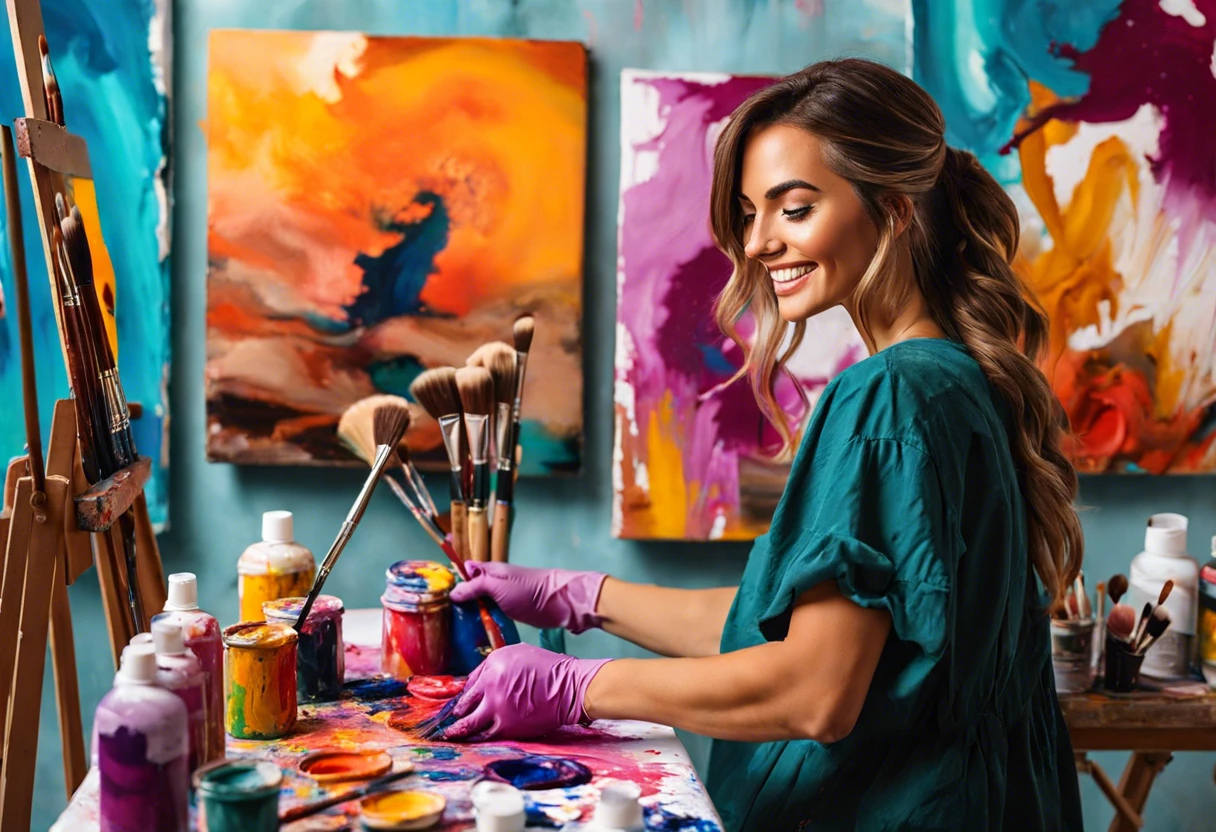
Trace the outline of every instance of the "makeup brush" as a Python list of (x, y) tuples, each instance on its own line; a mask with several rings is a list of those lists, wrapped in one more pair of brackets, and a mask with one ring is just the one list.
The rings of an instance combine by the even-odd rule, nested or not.
[(407, 768), (380, 777), (355, 788), (343, 791), (317, 801), (297, 806), (280, 813), (279, 824), (286, 824), (312, 815), (345, 802), (362, 798), (385, 790), (390, 786), (415, 772), (411, 763)]
[(1152, 617), (1153, 607), (1152, 602), (1146, 602), (1138, 620), (1136, 626), (1128, 640), (1133, 647), (1136, 645), (1143, 634), (1148, 621)]
[(1166, 630), (1171, 622), (1171, 618), (1168, 609), (1163, 607), (1157, 607), (1146, 625), (1144, 634), (1140, 640), (1134, 652), (1140, 655), (1144, 654)]
[(467, 535), (467, 499), (463, 473), (466, 442), (463, 421), (463, 413), (454, 368), (442, 367), (424, 371), (410, 384), (410, 393), (416, 400), (439, 424), (450, 466), (450, 516), (453, 546), (461, 559), (467, 559), (469, 555)]
[(489, 468), (488, 459), (489, 437), (488, 423), (494, 400), (494, 385), (490, 372), (483, 367), (464, 367), (456, 370), (456, 380), (463, 409), (473, 465), (473, 483), (469, 508), (468, 534), (471, 560), (484, 562), (489, 560), (489, 544), (487, 511), (489, 492)]
[(1110, 599), (1113, 606), (1118, 604), (1121, 598), (1126, 592), (1128, 588), (1128, 579), (1123, 574), (1116, 574), (1110, 579), (1108, 587)]
[(377, 407), (373, 419), (373, 429), (376, 446), (376, 452), (370, 472), (336, 537), (325, 557), (294, 626), (296, 630), (300, 630), (336, 561), (348, 542), (361, 519), (376, 485), (390, 461), (395, 459), (395, 451), (408, 426), (410, 416), (408, 408), (399, 405), (388, 404)]
[(1122, 604), (1115, 604), (1107, 618), (1106, 630), (1112, 635), (1124, 641), (1129, 641), (1132, 632), (1136, 625), (1135, 613), (1130, 606)]
[[(356, 456), (369, 465), (373, 462), (377, 448), (374, 432), (374, 414), (381, 405), (391, 405), (411, 409), (410, 403), (400, 396), (388, 395), (374, 395), (357, 401), (343, 412), (338, 425), (337, 434), (342, 444)], [(399, 453), (389, 461), (389, 470), (401, 463), (406, 481), (417, 498), (422, 509), (433, 516), (436, 511), (425, 482), (409, 458), (407, 445), (401, 444), (398, 448)], [(414, 417), (411, 410), (409, 425), (414, 425)], [(387, 473), (385, 479), (396, 483)]]
[(518, 464), (518, 460), (514, 458), (518, 451), (520, 440), (522, 404), (528, 355), (534, 336), (535, 320), (533, 314), (527, 313), (517, 318), (513, 325), (513, 340), (516, 353), (516, 374), (512, 416), (513, 424), (513, 462)]

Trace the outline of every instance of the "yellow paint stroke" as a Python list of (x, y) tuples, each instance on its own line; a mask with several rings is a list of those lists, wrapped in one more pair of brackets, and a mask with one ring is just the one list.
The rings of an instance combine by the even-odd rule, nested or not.
[(228, 629), (225, 633), (224, 688), (226, 705), (225, 726), (229, 734), (240, 739), (275, 739), (288, 733), (297, 721), (296, 671), (297, 651), (297, 634), (290, 626), (281, 624), (241, 624)]
[(304, 570), (289, 572), (271, 572), (260, 575), (238, 575), (238, 590), (241, 621), (264, 621), (263, 603), (284, 598), (306, 596), (311, 588), (314, 580), (315, 568), (311, 567)]
[(680, 426), (675, 416), (671, 391), (665, 391), (656, 409), (650, 416), (647, 426), (647, 469), (651, 507), (649, 513), (649, 529), (641, 536), (655, 538), (683, 538), (686, 532), (689, 494), (696, 486), (685, 482), (681, 448), (682, 442)]
[(72, 179), (73, 197), (81, 213), (93, 263), (94, 286), (97, 293), (112, 351), (116, 361), (118, 357), (118, 346), (116, 322), (116, 311), (117, 301), (115, 271), (103, 238), (94, 184), (91, 180)]

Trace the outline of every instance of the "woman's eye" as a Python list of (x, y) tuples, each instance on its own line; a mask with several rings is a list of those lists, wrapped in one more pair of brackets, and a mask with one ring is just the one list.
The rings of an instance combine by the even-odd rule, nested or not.
[(792, 209), (782, 209), (782, 216), (795, 220), (803, 218), (810, 212), (811, 208), (810, 206), (804, 206), (804, 207)]
[(754, 219), (755, 214), (743, 214), (742, 221), (744, 225), (750, 224)]

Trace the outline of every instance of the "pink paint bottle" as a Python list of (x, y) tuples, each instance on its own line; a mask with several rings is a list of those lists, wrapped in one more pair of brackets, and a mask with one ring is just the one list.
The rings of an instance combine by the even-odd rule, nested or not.
[(155, 650), (151, 644), (137, 643), (124, 649), (119, 673), (123, 681), (103, 697), (95, 712), (100, 782), (99, 816), (101, 832), (186, 832), (188, 824), (188, 736), (186, 708), (178, 697), (158, 686)]
[(184, 645), (182, 627), (166, 621), (158, 621), (152, 625), (152, 633), (157, 659), (157, 684), (174, 693), (186, 705), (189, 737), (189, 769), (191, 773), (206, 761), (205, 756), (208, 740), (206, 731), (207, 707), (205, 692), (205, 676), (199, 660)]
[(168, 598), (163, 612), (152, 617), (153, 624), (163, 621), (181, 626), (185, 646), (196, 656), (202, 666), (206, 699), (206, 730), (207, 742), (200, 762), (208, 762), (225, 757), (225, 747), (223, 683), (223, 644), (220, 628), (216, 618), (200, 609), (197, 600), (197, 580), (193, 573), (184, 572), (168, 575)]

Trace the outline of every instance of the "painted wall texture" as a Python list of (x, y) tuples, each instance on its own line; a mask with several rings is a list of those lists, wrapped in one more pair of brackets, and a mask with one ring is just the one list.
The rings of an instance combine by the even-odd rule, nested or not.
[[(246, 469), (204, 462), (203, 351), (206, 259), (205, 98), (207, 36), (214, 27), (248, 27), (358, 30), (376, 34), (473, 35), (574, 39), (588, 43), (591, 59), (585, 318), (586, 439), (583, 476), (576, 480), (524, 480), (520, 484), (513, 560), (529, 565), (603, 569), (628, 580), (694, 587), (737, 582), (747, 556), (748, 544), (646, 543), (611, 539), (612, 368), (619, 168), (619, 73), (625, 67), (758, 74), (784, 73), (824, 56), (866, 52), (868, 9), (903, 5), (903, 0), (524, 0), (285, 0), (257, 5), (238, 0), (180, 0), (176, 5), (176, 193), (174, 274), (172, 289), (171, 529), (159, 539), (166, 570), (199, 572), (201, 603), (227, 623), (237, 619), (235, 559), (259, 532), (261, 511), (283, 508), (296, 512), (297, 537), (316, 551), (326, 549), (363, 477), (358, 471), (269, 468)], [(1144, 477), (1085, 477), (1081, 494), (1091, 582), (1124, 569), (1141, 547), (1144, 521), (1154, 511), (1179, 511), (1191, 517), (1191, 550), (1203, 560), (1216, 527), (1216, 481), (1206, 477)], [(404, 556), (433, 556), (429, 542), (386, 492), (375, 494), (371, 508), (326, 587), (352, 607), (377, 605), (386, 563)], [(1145, 810), (1148, 828), (1173, 832), (1206, 828), (1216, 810), (1212, 771), (1216, 754), (1182, 754), (1164, 771)], [(92, 709), (113, 678), (94, 575), (90, 573), (71, 590), (87, 731)], [(34, 828), (47, 828), (65, 802), (49, 669), (43, 708)], [(635, 656), (642, 652), (598, 631), (569, 640), (570, 649), (581, 655)], [(1113, 813), (1090, 781), (1082, 783), (1088, 829), (1105, 828)], [(707, 740), (684, 736), (699, 766), (706, 762)], [(1125, 755), (1110, 752), (1095, 756), (1116, 777)]]

